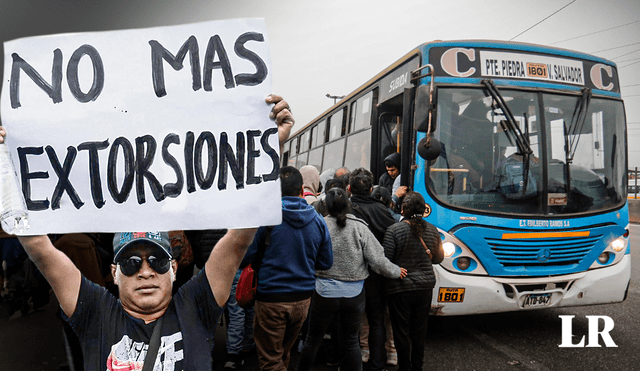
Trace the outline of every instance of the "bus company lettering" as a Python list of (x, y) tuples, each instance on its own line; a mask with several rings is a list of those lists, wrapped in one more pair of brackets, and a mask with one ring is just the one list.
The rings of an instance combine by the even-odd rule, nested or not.
[(579, 84), (584, 84), (582, 69), (577, 68), (569, 66), (557, 65), (553, 66), (554, 77), (553, 79), (557, 81), (569, 82)]
[(527, 71), (524, 62), (517, 60), (513, 60), (485, 59), (485, 66), (484, 75), (495, 76), (503, 76), (508, 77), (523, 78), (527, 77)]
[(465, 71), (459, 71), (458, 57), (463, 54), (469, 62), (473, 62), (476, 60), (475, 51), (473, 48), (469, 49), (463, 48), (451, 48), (442, 54), (440, 61), (440, 63), (444, 71), (451, 76), (458, 77), (468, 77), (473, 75), (476, 71), (476, 67), (470, 67)]
[(513, 60), (502, 60), (502, 75), (508, 77), (519, 77), (521, 78), (526, 76), (524, 63), (521, 61)]
[(602, 64), (595, 64), (591, 69), (590, 76), (591, 80), (596, 87), (596, 88), (604, 90), (612, 90), (614, 87), (614, 83), (610, 82), (605, 86), (603, 82), (602, 73), (604, 71), (610, 79), (613, 77), (613, 68), (610, 66)]
[(519, 220), (519, 227), (531, 227), (550, 228), (548, 227), (563, 228), (570, 227), (570, 220)]
[(585, 80), (582, 62), (563, 58), (559, 58), (547, 56), (517, 53), (481, 50), (480, 55), (482, 63), (482, 75), (518, 79), (530, 79), (546, 81), (553, 81), (579, 85), (585, 85)]
[(395, 90), (401, 88), (407, 84), (409, 80), (408, 78), (409, 72), (406, 72), (389, 83), (389, 91), (387, 92), (391, 93)]

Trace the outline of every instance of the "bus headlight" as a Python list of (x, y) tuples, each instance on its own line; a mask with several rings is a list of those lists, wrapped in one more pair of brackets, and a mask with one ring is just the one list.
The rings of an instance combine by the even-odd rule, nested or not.
[(451, 242), (445, 242), (443, 243), (444, 255), (447, 258), (453, 256), (456, 251), (456, 246)]
[(617, 264), (624, 256), (629, 245), (629, 233), (627, 228), (626, 233), (610, 242), (607, 246), (592, 264), (589, 269), (594, 269), (603, 268), (610, 265)]
[(443, 245), (444, 255), (445, 258), (439, 265), (448, 271), (459, 274), (464, 273), (480, 275), (487, 275), (486, 271), (479, 261), (475, 254), (461, 241), (451, 234), (439, 229), (440, 234)]
[(625, 249), (627, 244), (624, 238), (622, 237), (620, 237), (612, 242), (610, 245), (612, 249), (616, 252), (620, 252), (624, 250)]

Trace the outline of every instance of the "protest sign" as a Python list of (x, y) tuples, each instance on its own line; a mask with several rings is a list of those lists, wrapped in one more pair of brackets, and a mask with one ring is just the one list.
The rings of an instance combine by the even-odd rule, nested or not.
[(232, 228), (279, 224), (281, 220), (280, 191), (278, 176), (279, 148), (276, 124), (267, 117), (271, 108), (263, 101), (271, 91), (270, 57), (265, 23), (260, 19), (243, 19), (144, 29), (55, 35), (20, 39), (4, 43), (5, 63), (1, 102), (2, 122), (9, 134), (7, 140), (29, 211), (31, 229), (24, 234)]

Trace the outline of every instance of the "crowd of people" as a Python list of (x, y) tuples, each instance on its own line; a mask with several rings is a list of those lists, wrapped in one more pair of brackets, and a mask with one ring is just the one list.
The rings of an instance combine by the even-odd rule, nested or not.
[[(326, 363), (340, 366), (341, 371), (382, 370), (388, 365), (397, 365), (399, 371), (422, 370), (424, 363), (424, 345), (435, 277), (432, 266), (443, 260), (442, 244), (437, 229), (423, 219), (426, 203), (420, 194), (399, 186), (399, 154), (392, 154), (384, 160), (388, 172), (376, 183), (370, 170), (340, 168), (328, 177), (312, 165), (298, 169), (288, 166), (280, 169), (283, 221), (280, 225), (255, 229), (99, 234), (95, 233), (24, 237), (0, 236), (0, 252), (6, 269), (0, 276), (5, 288), (16, 282), (25, 261), (32, 265), (32, 276), (41, 278), (32, 287), (51, 288), (59, 301), (66, 335), (74, 353), (74, 369), (95, 370), (123, 368), (142, 369), (147, 362), (165, 370), (210, 370), (214, 335), (220, 316), (226, 312), (228, 320), (225, 369), (234, 370), (242, 367), (246, 355), (256, 351), (261, 370), (288, 370), (293, 348), (301, 352), (297, 370), (310, 370), (323, 343), (329, 342)], [(256, 300), (253, 308), (240, 308), (235, 298), (235, 290), (243, 267), (255, 260), (260, 259)], [(281, 97), (269, 96), (266, 102), (274, 104), (272, 115), (278, 125), (281, 145), (286, 139), (294, 122), (288, 105)], [(25, 292), (14, 292), (10, 299), (35, 306), (43, 304), (34, 288)], [(6, 134), (0, 126), (0, 143)]]

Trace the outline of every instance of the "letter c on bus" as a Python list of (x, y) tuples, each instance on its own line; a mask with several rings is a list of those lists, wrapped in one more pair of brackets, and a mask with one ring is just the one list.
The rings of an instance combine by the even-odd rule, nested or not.
[(601, 64), (596, 64), (591, 68), (590, 75), (592, 81), (595, 86), (600, 89), (605, 90), (612, 90), (615, 84), (610, 83), (606, 86), (603, 85), (602, 76), (601, 70), (605, 70), (609, 77), (613, 77), (612, 67), (607, 65)]
[(475, 61), (475, 53), (474, 49), (454, 48), (448, 50), (442, 55), (441, 60), (441, 66), (445, 72), (452, 76), (459, 77), (467, 77), (472, 75), (475, 73), (476, 69), (472, 67), (466, 71), (459, 71), (458, 69), (457, 56), (461, 53), (467, 56), (469, 61)]

